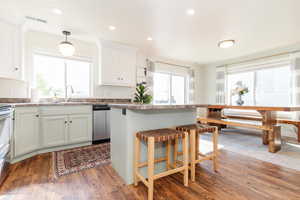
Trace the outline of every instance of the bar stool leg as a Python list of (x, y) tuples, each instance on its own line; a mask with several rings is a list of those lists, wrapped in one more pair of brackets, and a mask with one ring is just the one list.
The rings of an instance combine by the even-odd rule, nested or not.
[(166, 152), (166, 161), (167, 159), (166, 166), (167, 170), (170, 170), (171, 168), (170, 166), (171, 162), (170, 164), (171, 160), (170, 162), (171, 158), (170, 160), (171, 145), (171, 141), (169, 140), (168, 139), (166, 146), (167, 147)]
[(137, 186), (138, 184), (138, 179), (137, 175), (138, 171), (138, 168), (140, 156), (140, 142), (139, 138), (135, 137), (135, 149), (134, 164), (134, 185)]
[(178, 138), (176, 138), (175, 141), (174, 145), (173, 160), (173, 167), (176, 168), (177, 166), (177, 162), (176, 164), (178, 153)]
[(188, 170), (189, 160), (188, 153), (189, 155), (188, 144), (188, 134), (189, 133), (185, 132), (185, 137), (184, 137), (182, 142), (183, 152), (183, 163), (185, 168), (184, 173), (184, 186), (188, 187), (188, 180), (189, 176), (188, 178), (189, 171)]
[(154, 152), (155, 144), (154, 137), (149, 137), (148, 140), (148, 200), (152, 200), (153, 198), (154, 180)]
[(217, 172), (218, 165), (217, 161), (218, 157), (218, 129), (216, 128), (213, 134), (213, 155), (214, 153), (213, 160), (213, 167), (215, 172)]
[(191, 180), (194, 181), (195, 181), (195, 165), (196, 163), (195, 164), (196, 157), (195, 159), (196, 155), (196, 140), (195, 142), (196, 134), (196, 130), (191, 130), (190, 133), (190, 143), (191, 155), (190, 153), (191, 159)]
[(196, 159), (195, 157), (196, 161), (198, 159), (199, 151), (200, 151), (199, 148), (200, 147), (199, 144), (199, 138), (200, 138), (198, 133), (196, 133), (196, 140), (195, 138), (196, 142)]

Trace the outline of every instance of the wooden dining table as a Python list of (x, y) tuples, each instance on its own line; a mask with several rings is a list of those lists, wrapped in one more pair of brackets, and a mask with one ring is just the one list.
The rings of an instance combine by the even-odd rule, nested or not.
[[(231, 126), (240, 126), (248, 128), (253, 128), (262, 130), (263, 134), (262, 138), (263, 144), (268, 145), (269, 152), (275, 153), (281, 149), (281, 128), (277, 124), (276, 113), (281, 111), (286, 112), (291, 112), (300, 111), (300, 107), (286, 107), (264, 106), (245, 106), (223, 105), (206, 105), (207, 111), (206, 117), (197, 119), (201, 122), (214, 124), (224, 126), (230, 125)], [(238, 122), (224, 119), (223, 112), (221, 112), (225, 109), (251, 110), (257, 111), (261, 115), (260, 119), (261, 123), (257, 123)], [(251, 120), (248, 117), (248, 122)], [(247, 121), (247, 118), (244, 119)]]

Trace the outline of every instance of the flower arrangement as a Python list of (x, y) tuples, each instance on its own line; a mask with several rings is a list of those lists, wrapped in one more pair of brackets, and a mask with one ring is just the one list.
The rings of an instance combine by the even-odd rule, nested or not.
[(237, 95), (242, 95), (240, 96), (247, 94), (249, 91), (248, 87), (243, 84), (242, 81), (238, 81), (235, 85), (236, 87), (234, 89), (233, 88), (231, 92), (232, 96)]
[(239, 81), (235, 84), (235, 88), (233, 90), (232, 88), (231, 95), (233, 96), (238, 95), (239, 97), (237, 101), (235, 102), (239, 105), (243, 105), (244, 103), (243, 99), (242, 101), (242, 96), (248, 93), (249, 91), (248, 87), (241, 82), (243, 81)]

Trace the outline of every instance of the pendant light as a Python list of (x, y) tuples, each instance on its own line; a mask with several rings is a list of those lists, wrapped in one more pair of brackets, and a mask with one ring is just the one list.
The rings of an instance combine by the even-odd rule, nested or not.
[(64, 41), (59, 44), (59, 50), (63, 56), (68, 57), (73, 56), (75, 51), (75, 49), (72, 43), (68, 41), (67, 42), (67, 37), (71, 35), (71, 32), (67, 31), (62, 31), (63, 35), (65, 35), (65, 41)]

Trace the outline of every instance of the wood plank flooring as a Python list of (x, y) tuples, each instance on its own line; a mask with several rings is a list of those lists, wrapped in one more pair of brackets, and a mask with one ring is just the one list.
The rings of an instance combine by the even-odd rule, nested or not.
[[(222, 150), (220, 153), (220, 169), (218, 173), (214, 173), (210, 162), (204, 163), (197, 167), (196, 174), (196, 182), (190, 182), (190, 186), (186, 188), (183, 186), (181, 174), (177, 174), (167, 177), (155, 181), (154, 199), (165, 200), (194, 200), (198, 199), (209, 200), (285, 200), (300, 200), (300, 172), (281, 167), (268, 163), (227, 151)], [(57, 179), (53, 178), (52, 167), (52, 159), (51, 154), (43, 154), (12, 165), (10, 175), (0, 189), (0, 199), (17, 200), (89, 200), (100, 199), (98, 200), (146, 199), (147, 195), (147, 189), (141, 182), (138, 187), (130, 186), (126, 186), (110, 165), (87, 170), (79, 173), (66, 176)]]

